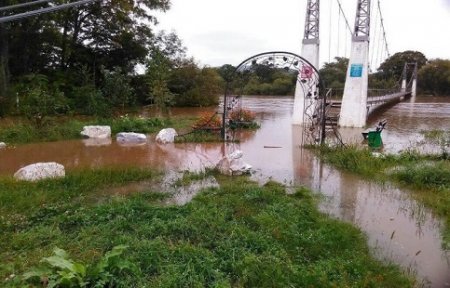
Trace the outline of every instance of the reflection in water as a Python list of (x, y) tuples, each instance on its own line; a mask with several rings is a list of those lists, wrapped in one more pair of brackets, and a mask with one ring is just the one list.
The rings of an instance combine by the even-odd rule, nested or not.
[[(293, 99), (289, 97), (245, 97), (242, 105), (256, 112), (261, 122), (261, 130), (239, 132), (237, 136), (241, 143), (228, 144), (216, 143), (158, 145), (151, 136), (145, 145), (134, 147), (122, 147), (114, 141), (108, 146), (87, 145), (82, 140), (22, 145), (14, 149), (0, 150), (0, 174), (11, 175), (20, 168), (31, 163), (55, 161), (64, 165), (67, 169), (124, 166), (134, 166), (158, 168), (173, 171), (199, 169), (214, 166), (224, 154), (239, 149), (243, 151), (245, 160), (256, 169), (253, 178), (261, 182), (272, 179), (289, 185), (304, 185), (326, 196), (320, 208), (323, 212), (355, 224), (367, 234), (369, 243), (379, 258), (398, 263), (406, 269), (416, 271), (419, 277), (431, 281), (433, 287), (442, 287), (450, 282), (449, 257), (441, 248), (440, 223), (427, 209), (408, 197), (408, 193), (389, 186), (366, 182), (353, 175), (339, 171), (323, 163), (310, 151), (301, 148), (301, 127), (291, 125), (291, 116)], [(384, 112), (381, 118), (388, 119), (387, 129), (382, 132), (386, 151), (396, 152), (422, 140), (420, 130), (435, 129), (449, 129), (450, 117), (450, 103), (444, 103), (438, 98), (417, 99), (420, 103), (402, 102)], [(347, 129), (340, 131), (344, 139), (352, 139), (358, 143), (362, 140), (361, 129)], [(201, 113), (201, 107), (189, 110), (177, 110), (173, 113)], [(380, 119), (373, 119), (371, 126)], [(188, 201), (192, 193), (186, 193)], [(282, 147), (278, 149), (271, 149), (266, 147)]]

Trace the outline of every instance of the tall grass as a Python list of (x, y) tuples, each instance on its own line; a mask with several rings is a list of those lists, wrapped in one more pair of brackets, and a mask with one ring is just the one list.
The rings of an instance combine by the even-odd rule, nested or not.
[[(192, 202), (184, 206), (163, 206), (154, 193), (140, 193), (91, 206), (69, 205), (62, 211), (53, 212), (30, 225), (17, 228), (13, 223), (0, 236), (0, 279), (2, 287), (16, 287), (24, 284), (19, 276), (4, 282), (7, 276), (13, 273), (17, 275), (37, 265), (41, 258), (49, 256), (54, 246), (60, 247), (84, 263), (94, 263), (108, 250), (123, 243), (129, 247), (122, 255), (123, 259), (136, 265), (137, 269), (134, 275), (122, 276), (117, 282), (119, 287), (412, 287), (413, 281), (402, 274), (397, 267), (382, 264), (371, 257), (366, 242), (366, 238), (355, 228), (348, 224), (333, 220), (318, 212), (315, 202), (309, 191), (303, 189), (292, 195), (286, 195), (282, 186), (273, 182), (261, 187), (245, 178), (234, 178), (218, 177), (222, 188), (210, 188), (195, 197)], [(62, 191), (69, 184), (54, 180), (40, 185), (58, 186)], [(27, 214), (27, 219), (31, 219), (44, 211), (39, 208)], [(80, 191), (90, 190), (91, 186), (86, 184)], [(24, 182), (15, 184), (19, 186), (28, 186)]]

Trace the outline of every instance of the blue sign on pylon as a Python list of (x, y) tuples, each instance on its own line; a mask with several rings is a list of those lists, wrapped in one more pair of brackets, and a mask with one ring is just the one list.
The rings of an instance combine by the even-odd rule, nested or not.
[(362, 77), (363, 65), (361, 64), (352, 64), (351, 67), (350, 73), (350, 77)]

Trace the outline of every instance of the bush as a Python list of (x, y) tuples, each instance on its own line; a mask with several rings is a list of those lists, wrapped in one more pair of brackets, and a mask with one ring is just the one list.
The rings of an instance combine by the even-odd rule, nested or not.
[(18, 86), (19, 96), (21, 100), (19, 106), (19, 111), (35, 124), (36, 127), (42, 127), (45, 123), (46, 117), (53, 115), (67, 113), (69, 110), (68, 102), (64, 95), (57, 87), (49, 85), (48, 79), (45, 75), (37, 74), (31, 74), (26, 76), (22, 84)]
[(255, 113), (247, 109), (243, 108), (240, 108), (242, 109), (235, 110), (231, 112), (229, 116), (231, 120), (235, 121), (246, 122), (250, 122), (254, 121), (256, 117)]
[(192, 128), (195, 129), (212, 130), (216, 130), (221, 128), (222, 126), (222, 120), (217, 113), (202, 113), (198, 121), (194, 124)]
[(151, 133), (156, 132), (157, 129), (164, 127), (168, 122), (159, 118), (152, 118), (130, 117), (126, 115), (114, 120), (111, 122), (112, 133), (127, 132), (147, 133)]

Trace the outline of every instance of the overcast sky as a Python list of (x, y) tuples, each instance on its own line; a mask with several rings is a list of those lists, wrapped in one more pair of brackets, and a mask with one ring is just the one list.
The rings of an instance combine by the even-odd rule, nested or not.
[[(287, 51), (300, 54), (307, 0), (171, 0), (172, 6), (168, 12), (157, 15), (159, 22), (158, 29), (176, 32), (188, 49), (188, 54), (196, 59), (201, 65), (218, 66), (225, 64), (237, 65), (246, 58), (258, 53), (272, 51)], [(429, 58), (450, 58), (450, 0), (381, 0), (381, 4), (389, 48), (391, 54), (407, 50), (421, 51)], [(339, 17), (336, 0), (321, 0), (321, 50), (320, 54), (321, 63), (327, 62), (335, 56), (349, 56), (350, 42), (349, 34), (346, 30), (343, 18)], [(357, 0), (340, 0), (353, 30)], [(382, 61), (381, 50), (377, 41), (372, 40), (370, 61), (376, 66)], [(373, 25), (371, 33), (373, 38), (380, 34), (377, 25)], [(372, 24), (378, 23), (379, 19), (372, 10)]]

